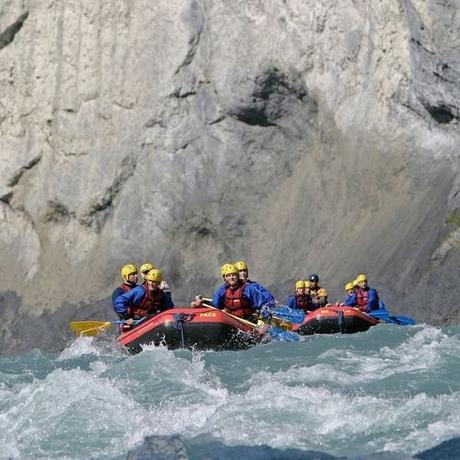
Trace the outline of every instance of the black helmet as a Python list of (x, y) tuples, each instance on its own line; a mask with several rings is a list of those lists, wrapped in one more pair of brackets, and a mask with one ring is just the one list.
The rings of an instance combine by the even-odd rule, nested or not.
[(319, 278), (317, 274), (311, 274), (309, 277), (309, 281), (312, 282), (318, 282), (319, 280)]

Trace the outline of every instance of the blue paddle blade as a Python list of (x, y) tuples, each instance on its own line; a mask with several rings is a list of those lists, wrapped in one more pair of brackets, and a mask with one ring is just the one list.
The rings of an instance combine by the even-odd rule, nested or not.
[(416, 323), (415, 319), (410, 317), (404, 316), (393, 316), (390, 318), (394, 319), (393, 318), (401, 325), (415, 325)]
[(388, 323), (396, 324), (404, 326), (408, 325), (412, 325), (417, 324), (413, 318), (405, 316), (394, 316), (389, 313), (387, 309), (380, 309), (369, 312), (370, 316)]
[(374, 310), (370, 312), (369, 311), (369, 315), (377, 319), (380, 319), (385, 320), (390, 318), (390, 315), (388, 311), (386, 310), (381, 309), (377, 310)]
[(289, 342), (298, 342), (300, 339), (298, 334), (293, 332), (288, 331), (284, 329), (276, 327), (272, 327), (269, 331), (269, 334), (272, 340), (272, 341)]
[(290, 308), (288, 307), (281, 306), (273, 308), (273, 314), (279, 318), (281, 318), (291, 322), (295, 324), (302, 323), (305, 317), (305, 314), (303, 310)]

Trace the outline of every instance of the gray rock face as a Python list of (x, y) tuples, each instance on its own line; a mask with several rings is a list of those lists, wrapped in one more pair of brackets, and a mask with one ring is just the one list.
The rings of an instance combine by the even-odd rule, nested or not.
[[(296, 279), (317, 271), (334, 301), (342, 296), (342, 285), (364, 270), (393, 313), (413, 314), (419, 321), (458, 322), (460, 251), (459, 105), (460, 97), (460, 19), (458, 2), (384, 1), (340, 0), (332, 3), (309, 0), (220, 0), (94, 1), (6, 0), (0, 6), (0, 207), (0, 291), (8, 291), (1, 306), (3, 327), (18, 331), (14, 341), (3, 334), (3, 352), (45, 342), (41, 338), (22, 335), (19, 319), (39, 322), (55, 311), (63, 323), (80, 311), (83, 319), (91, 318), (119, 281), (119, 268), (125, 263), (150, 261), (162, 268), (177, 304), (188, 302), (197, 293), (209, 294), (219, 283), (219, 264), (241, 258), (248, 260), (252, 276), (270, 287), (282, 302)], [(107, 302), (107, 319), (114, 317)]]

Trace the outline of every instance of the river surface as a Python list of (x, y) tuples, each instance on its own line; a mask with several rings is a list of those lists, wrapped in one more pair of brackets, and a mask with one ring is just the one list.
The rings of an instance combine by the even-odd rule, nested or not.
[[(146, 445), (145, 437), (161, 436), (163, 444), (181, 444), (185, 458), (250, 458), (409, 458), (449, 440), (455, 443), (460, 434), (460, 327), (440, 329), (427, 325), (403, 327), (392, 325), (379, 325), (366, 332), (351, 335), (309, 336), (296, 343), (267, 343), (242, 351), (209, 352), (171, 351), (161, 347), (147, 347), (138, 355), (130, 356), (115, 347), (110, 336), (74, 339), (58, 356), (34, 351), (25, 355), (0, 358), (0, 458), (87, 459), (122, 459)], [(446, 449), (443, 457), (433, 454), (430, 458), (459, 458)], [(311, 451), (325, 454), (320, 457)]]

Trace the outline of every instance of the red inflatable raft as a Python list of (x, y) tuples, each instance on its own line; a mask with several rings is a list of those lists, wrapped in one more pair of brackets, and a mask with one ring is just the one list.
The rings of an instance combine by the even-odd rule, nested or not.
[(302, 323), (293, 324), (293, 330), (303, 335), (320, 334), (349, 333), (353, 333), (365, 331), (371, 327), (379, 323), (379, 320), (370, 316), (356, 308), (337, 305), (331, 305), (321, 308), (308, 313), (305, 317)]
[(218, 309), (206, 308), (194, 308), (180, 307), (165, 311), (149, 319), (132, 329), (120, 334), (116, 341), (124, 346), (132, 353), (140, 352), (142, 345), (151, 344), (157, 345), (164, 344), (170, 349), (185, 348), (191, 348), (201, 350), (235, 350), (249, 348), (262, 340), (262, 334), (258, 333), (257, 327), (248, 321), (239, 319)]

